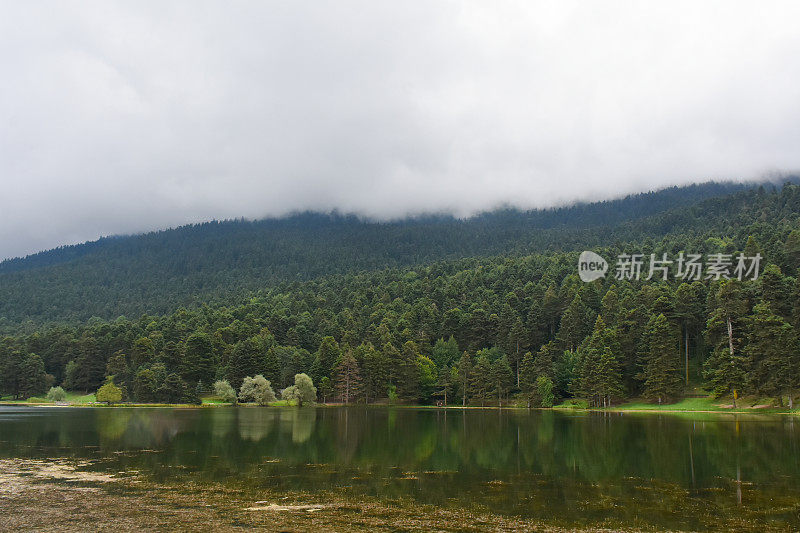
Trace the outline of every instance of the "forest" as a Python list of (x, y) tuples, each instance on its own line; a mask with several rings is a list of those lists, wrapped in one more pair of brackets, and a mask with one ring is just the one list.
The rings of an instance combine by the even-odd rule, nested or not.
[[(791, 407), (800, 379), (798, 332), (800, 323), (800, 186), (788, 184), (780, 188), (751, 188), (708, 198), (658, 214), (611, 224), (616, 230), (593, 250), (609, 260), (623, 254), (725, 254), (763, 257), (757, 280), (704, 276), (699, 279), (617, 279), (612, 268), (606, 277), (586, 284), (577, 277), (579, 246), (600, 237), (578, 227), (545, 235), (540, 242), (570, 234), (575, 240), (559, 244), (562, 249), (523, 253), (524, 246), (489, 256), (479, 254), (376, 269), (358, 269), (292, 281), (284, 280), (226, 301), (215, 299), (161, 313), (82, 320), (7, 320), (6, 335), (0, 339), (1, 393), (17, 399), (37, 395), (58, 384), (69, 390), (95, 391), (109, 379), (122, 389), (125, 400), (140, 402), (195, 401), (223, 378), (237, 390), (247, 376), (262, 375), (278, 390), (293, 386), (296, 374), (309, 374), (317, 388), (320, 402), (550, 406), (564, 399), (581, 398), (600, 408), (634, 398), (660, 403), (672, 403), (701, 387), (719, 397), (748, 397)], [(6, 274), (25, 276), (51, 265)]]
[(524, 211), (502, 209), (465, 219), (448, 216), (424, 216), (391, 222), (379, 222), (337, 214), (303, 213), (281, 219), (212, 222), (134, 236), (108, 238), (0, 262), (0, 333), (11, 331), (20, 323), (68, 322), (74, 324), (96, 317), (111, 320), (123, 315), (167, 314), (182, 306), (229, 304), (265, 287), (333, 275), (425, 264), (468, 257), (511, 256), (588, 249), (616, 242), (630, 242), (649, 237), (659, 238), (667, 231), (699, 232), (726, 222), (741, 212), (750, 220), (751, 197), (757, 193), (756, 186), (730, 183), (707, 183), (640, 194), (616, 200), (544, 210)]

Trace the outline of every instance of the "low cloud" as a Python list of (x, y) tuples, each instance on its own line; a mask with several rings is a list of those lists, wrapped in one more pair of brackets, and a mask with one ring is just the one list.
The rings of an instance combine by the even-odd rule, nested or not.
[(6, 2), (0, 21), (0, 259), (110, 234), (136, 232), (216, 218), (275, 216), (301, 209), (350, 211), (382, 219), (435, 210), (464, 215), (506, 203), (526, 208), (609, 197), (674, 184), (713, 179), (747, 179), (800, 169), (800, 31), (800, 4), (716, 2), (544, 2), (474, 3), (451, 2)]

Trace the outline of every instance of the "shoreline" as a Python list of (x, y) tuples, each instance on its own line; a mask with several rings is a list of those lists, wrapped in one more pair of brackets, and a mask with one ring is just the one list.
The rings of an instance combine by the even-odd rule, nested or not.
[[(401, 404), (363, 404), (317, 403), (312, 407), (333, 408), (347, 406), (352, 407), (416, 409), (457, 411), (464, 410), (543, 411), (555, 411), (565, 413), (591, 413), (622, 414), (626, 413), (641, 414), (743, 414), (756, 415), (800, 415), (800, 409), (789, 410), (788, 408), (762, 407), (748, 407), (704, 409), (672, 408), (653, 405), (653, 407), (625, 407), (625, 403), (619, 406), (607, 408), (573, 406), (535, 407), (507, 406), (472, 406), (452, 405), (444, 406)], [(199, 409), (236, 407), (241, 408), (258, 408), (262, 407), (279, 408), (299, 408), (295, 405), (289, 405), (279, 402), (265, 406), (250, 404), (233, 404), (212, 402), (200, 404), (128, 403), (115, 404), (89, 403), (60, 403), (1, 400), (0, 406), (40, 408), (90, 408), (113, 409), (135, 409), (139, 408), (156, 409)]]

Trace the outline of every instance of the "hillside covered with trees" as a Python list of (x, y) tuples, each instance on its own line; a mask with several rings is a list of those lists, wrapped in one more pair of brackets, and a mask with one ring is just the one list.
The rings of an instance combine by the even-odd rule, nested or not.
[[(728, 224), (741, 224), (740, 216), (750, 221), (755, 185), (709, 183), (636, 195), (613, 201), (536, 211), (499, 210), (463, 220), (447, 216), (430, 216), (391, 222), (372, 222), (352, 216), (303, 213), (280, 220), (213, 222), (135, 236), (108, 238), (82, 245), (65, 247), (0, 263), (0, 332), (27, 320), (37, 324), (54, 321), (77, 323), (95, 317), (106, 319), (173, 312), (177, 307), (230, 302), (261, 289), (286, 282), (309, 280), (324, 276), (426, 264), (441, 260), (579, 250), (613, 243), (658, 238), (671, 231), (701, 233), (711, 229), (724, 234)], [(717, 198), (740, 193), (724, 202)]]
[[(800, 186), (787, 185), (778, 190), (749, 189), (615, 224), (602, 236), (596, 229), (564, 228), (535, 231), (512, 252), (329, 275), (307, 280), (275, 283), (233, 304), (212, 303), (130, 318), (93, 319), (77, 324), (27, 325), (0, 340), (3, 393), (21, 398), (42, 392), (53, 383), (70, 390), (95, 390), (111, 377), (129, 399), (154, 402), (178, 391), (192, 397), (223, 378), (238, 390), (247, 376), (262, 375), (278, 390), (293, 385), (297, 373), (310, 375), (321, 399), (361, 402), (453, 403), (479, 405), (518, 403), (547, 406), (562, 398), (581, 397), (600, 407), (635, 397), (665, 404), (683, 397), (689, 384), (702, 384), (719, 396), (746, 395), (790, 404), (800, 384), (800, 275)], [(676, 257), (682, 253), (714, 255), (762, 257), (758, 278), (715, 275), (709, 269), (696, 279), (676, 276), (617, 280), (613, 260), (624, 253)], [(606, 277), (584, 284), (577, 276), (578, 250), (583, 242), (604, 242), (593, 249), (611, 263)], [(520, 220), (526, 215), (513, 213), (484, 216), (482, 240), (509, 231), (502, 217)], [(523, 254), (534, 242), (563, 251)], [(25, 277), (36, 268), (6, 273)], [(477, 223), (449, 221), (444, 228)]]

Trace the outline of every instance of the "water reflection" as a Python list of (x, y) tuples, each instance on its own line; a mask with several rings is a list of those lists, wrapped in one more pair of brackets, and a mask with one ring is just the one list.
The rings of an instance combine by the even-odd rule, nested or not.
[(799, 526), (796, 510), (800, 501), (800, 467), (794, 418), (720, 415), (669, 416), (480, 410), (454, 411), (352, 407), (348, 408), (82, 409), (0, 409), (0, 455), (4, 457), (81, 457), (101, 459), (101, 467), (144, 471), (158, 479), (186, 476), (196, 481), (225, 481), (254, 489), (269, 487), (303, 490), (342, 488), (382, 497), (408, 496), (439, 505), (480, 505), (497, 511), (575, 523), (576, 518), (593, 524), (610, 518), (624, 524), (697, 528), (719, 513)]

